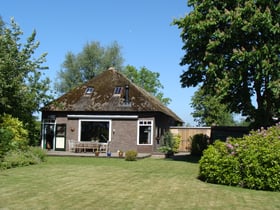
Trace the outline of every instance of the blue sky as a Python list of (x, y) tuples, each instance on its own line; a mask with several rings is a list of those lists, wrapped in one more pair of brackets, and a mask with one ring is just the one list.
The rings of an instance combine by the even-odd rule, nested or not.
[(61, 65), (65, 58), (66, 53), (70, 51), (76, 54), (82, 51), (83, 46), (88, 42), (97, 41), (103, 46), (107, 46), (116, 40), (122, 48), (122, 54), (125, 60), (124, 65), (132, 65), (139, 69), (140, 67), (144, 66), (152, 71), (160, 73), (160, 80), (164, 87), (163, 92), (165, 97), (170, 97), (172, 101), (168, 107), (170, 108), (188, 124), (195, 125), (191, 116), (192, 110), (190, 106), (191, 97), (196, 89), (192, 88), (181, 88), (180, 79), (179, 77), (187, 66), (180, 66), (179, 63), (184, 53), (181, 49), (183, 45), (180, 36), (180, 30), (175, 26), (171, 25), (174, 18), (184, 17), (191, 10), (187, 6), (187, 0), (73, 0), (50, 0), (46, 1), (32, 0), (1, 0), (0, 15), (7, 24), (13, 16), (24, 33), (23, 42), (35, 29), (37, 33), (36, 39), (40, 42), (40, 46), (37, 50), (35, 56), (46, 52), (48, 53), (47, 60), (45, 64), (50, 69), (46, 71), (47, 76), (53, 81), (57, 78), (57, 72), (61, 69)]

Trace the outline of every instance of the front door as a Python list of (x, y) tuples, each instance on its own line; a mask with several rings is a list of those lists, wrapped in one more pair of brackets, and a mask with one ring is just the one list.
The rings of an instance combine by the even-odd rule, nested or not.
[(66, 149), (66, 124), (56, 124), (55, 141), (55, 150), (58, 151), (65, 151)]

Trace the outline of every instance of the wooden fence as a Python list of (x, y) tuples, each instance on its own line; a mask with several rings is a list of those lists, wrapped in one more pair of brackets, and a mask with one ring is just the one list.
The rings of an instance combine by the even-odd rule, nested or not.
[(182, 152), (190, 152), (191, 148), (191, 137), (195, 135), (196, 134), (203, 134), (207, 135), (210, 139), (210, 142), (213, 142), (218, 139), (224, 141), (229, 137), (241, 137), (245, 134), (249, 134), (249, 130), (247, 127), (235, 126), (213, 126), (211, 127), (170, 127), (170, 132), (174, 135), (180, 135), (181, 139), (181, 142), (179, 147), (179, 151)]
[(180, 135), (181, 139), (181, 142), (179, 147), (179, 151), (182, 152), (190, 152), (191, 148), (191, 137), (195, 135), (196, 134), (204, 134), (210, 137), (211, 135), (211, 127), (172, 127), (171, 126), (170, 131), (173, 135)]

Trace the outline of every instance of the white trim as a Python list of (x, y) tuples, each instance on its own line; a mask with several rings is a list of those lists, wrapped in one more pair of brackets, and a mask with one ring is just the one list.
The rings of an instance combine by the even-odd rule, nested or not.
[(90, 122), (108, 122), (109, 124), (109, 130), (108, 143), (111, 142), (112, 125), (112, 121), (107, 119), (81, 119), (80, 118), (79, 123), (78, 127), (79, 125), (78, 132), (79, 132), (78, 135), (78, 140), (80, 143), (81, 139), (80, 139), (81, 137), (81, 122), (85, 121)]
[(46, 129), (45, 125), (52, 125), (54, 126), (53, 130), (55, 131), (53, 131), (54, 135), (52, 141), (53, 141), (52, 145), (53, 144), (52, 152), (53, 151), (55, 150), (55, 146), (56, 130), (56, 125), (57, 123), (55, 119), (53, 122), (46, 122), (43, 120), (41, 124), (41, 133), (42, 131), (41, 140), (41, 146), (42, 150), (44, 148), (44, 144), (45, 144), (47, 148), (46, 142), (47, 144), (46, 139)]
[(67, 115), (67, 118), (72, 118), (93, 119), (138, 119), (138, 115)]
[[(140, 119), (142, 120), (138, 120), (137, 125), (137, 145), (153, 145), (154, 133), (153, 135), (154, 129), (154, 121), (149, 119)], [(151, 140), (150, 138), (150, 143), (146, 144), (141, 144), (139, 143), (140, 131), (140, 126), (151, 126), (150, 136)], [(140, 122), (150, 122), (150, 124), (140, 124)]]

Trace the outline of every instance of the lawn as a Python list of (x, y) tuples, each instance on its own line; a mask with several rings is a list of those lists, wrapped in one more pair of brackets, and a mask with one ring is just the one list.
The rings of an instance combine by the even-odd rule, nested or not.
[(216, 185), (205, 183), (197, 179), (198, 169), (198, 163), (185, 156), (184, 160), (172, 160), (149, 158), (130, 162), (123, 159), (108, 158), (56, 157), (48, 157), (47, 162), (39, 165), (17, 168), (4, 171), (0, 171), (0, 209), (146, 209), (216, 209), (249, 209), (247, 210), (256, 209), (280, 209), (280, 192), (274, 192), (258, 191), (226, 186)]

